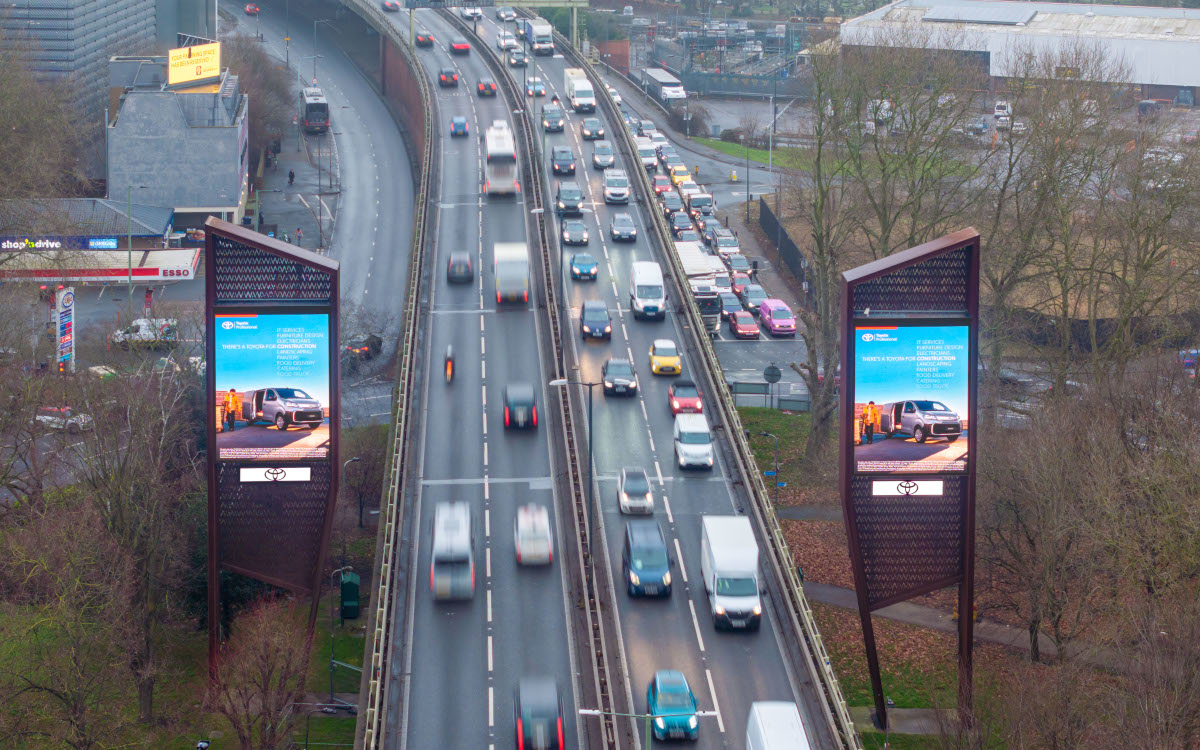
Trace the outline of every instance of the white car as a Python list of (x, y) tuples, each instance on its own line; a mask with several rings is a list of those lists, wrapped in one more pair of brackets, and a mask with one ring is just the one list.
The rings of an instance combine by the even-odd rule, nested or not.
[(652, 514), (654, 507), (654, 497), (647, 474), (642, 468), (623, 468), (621, 472), (617, 492), (619, 509), (621, 513), (639, 513)]
[(997, 118), (1004, 116), (1012, 117), (1012, 109), (1010, 103), (1004, 100), (999, 100), (995, 103), (994, 110), (994, 117)]
[(64, 430), (71, 434), (76, 434), (82, 431), (94, 429), (94, 422), (90, 416), (78, 413), (69, 407), (39, 407), (35, 416), (36, 422), (45, 427), (56, 430)]
[(693, 195), (703, 192), (699, 186), (693, 180), (684, 180), (679, 184), (678, 189), (681, 196), (686, 203), (687, 198)]
[(462, 18), (469, 20), (473, 20), (478, 18), (482, 18), (482, 10), (476, 7), (465, 7), (460, 9), (460, 14)]
[(548, 509), (542, 505), (531, 503), (518, 507), (514, 526), (514, 540), (517, 562), (522, 565), (551, 564), (553, 557), (553, 546)]
[(1018, 120), (1014, 120), (1011, 124), (1011, 133), (1014, 135), (1022, 135), (1026, 133), (1028, 129), (1027, 125), (1024, 121)]
[(1012, 123), (1011, 117), (1007, 116), (1000, 116), (996, 118), (996, 127), (997, 131), (1007, 131), (1011, 129)]
[(514, 35), (507, 32), (503, 32), (497, 35), (496, 44), (497, 48), (503, 50), (518, 49), (519, 45)]
[(622, 99), (620, 93), (616, 89), (610, 85), (606, 85), (606, 89), (611, 96), (613, 100), (616, 104), (622, 104)]

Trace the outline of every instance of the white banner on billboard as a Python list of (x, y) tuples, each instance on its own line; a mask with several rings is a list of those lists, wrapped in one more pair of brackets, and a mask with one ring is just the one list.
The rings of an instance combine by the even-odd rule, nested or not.
[(311, 480), (311, 469), (307, 467), (267, 467), (263, 468), (253, 467), (241, 467), (240, 472), (240, 482), (306, 482)]
[(872, 482), (872, 496), (942, 496), (944, 492), (944, 482), (940, 480), (921, 480), (917, 481), (911, 480), (877, 480)]

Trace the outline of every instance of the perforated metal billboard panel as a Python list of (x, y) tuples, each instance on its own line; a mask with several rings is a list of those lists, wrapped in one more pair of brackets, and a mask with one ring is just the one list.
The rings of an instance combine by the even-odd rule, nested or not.
[[(851, 479), (850, 492), (855, 512), (858, 539), (868, 601), (871, 609), (954, 583), (961, 573), (963, 550), (963, 512), (967, 482), (967, 477), (940, 477), (944, 493), (941, 497), (918, 496), (877, 496), (871, 492), (875, 477), (856, 476)], [(900, 477), (891, 477), (895, 482), (905, 481)]]
[(315, 462), (305, 468), (311, 472), (310, 482), (240, 482), (240, 471), (247, 466), (261, 469), (261, 464), (218, 462), (216, 466), (219, 553), (222, 566), (303, 593), (310, 591), (314, 575), (314, 565), (320, 559), (321, 543), (328, 508), (333, 467), (329, 462)]
[[(281, 256), (230, 237), (217, 235), (214, 240), (212, 272), (214, 280), (215, 305), (227, 305), (243, 303), (306, 302), (317, 304), (328, 304), (333, 297), (332, 276), (329, 270), (300, 260)], [(305, 253), (321, 260), (321, 256)]]
[(854, 315), (863, 315), (868, 308), (875, 315), (888, 311), (899, 312), (965, 312), (968, 308), (968, 295), (972, 247), (964, 247), (891, 272), (852, 287)]

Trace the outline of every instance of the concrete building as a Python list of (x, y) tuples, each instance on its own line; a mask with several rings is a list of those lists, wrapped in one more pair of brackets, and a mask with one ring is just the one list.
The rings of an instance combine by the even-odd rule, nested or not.
[(238, 78), (225, 69), (217, 82), (168, 89), (166, 57), (113, 57), (110, 68), (110, 119), (107, 130), (107, 179), (109, 198), (120, 201), (131, 195), (134, 202), (151, 202), (173, 209), (177, 231), (201, 227), (209, 214), (234, 222), (240, 221), (247, 194), (248, 140), (247, 97), (239, 91)]
[(1121, 62), (1129, 71), (1129, 83), (1139, 87), (1141, 99), (1169, 99), (1182, 106), (1194, 106), (1200, 81), (1200, 10), (1119, 5), (1079, 4), (985, 0), (899, 0), (841, 25), (842, 46), (870, 46), (879, 34), (917, 26), (925, 33), (920, 36), (932, 47), (951, 39), (959, 51), (969, 53), (986, 66), (995, 90), (1004, 90), (1005, 80), (1013, 74), (1017, 50), (1051, 51), (1079, 44), (1099, 43), (1113, 59)]
[(148, 54), (176, 47), (176, 33), (215, 38), (216, 31), (215, 3), (210, 0), (10, 0), (0, 3), (0, 43), (18, 45), (29, 58), (29, 67), (36, 74), (68, 84), (83, 125), (84, 167), (89, 177), (102, 178), (104, 173), (102, 139), (109, 58), (118, 54)]

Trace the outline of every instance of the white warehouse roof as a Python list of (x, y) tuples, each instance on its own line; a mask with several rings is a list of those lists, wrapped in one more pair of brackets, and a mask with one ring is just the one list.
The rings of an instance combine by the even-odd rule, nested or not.
[(952, 39), (955, 48), (991, 53), (991, 76), (1010, 77), (1014, 55), (1010, 54), (1016, 47), (1051, 50), (1082, 43), (1100, 43), (1111, 56), (1129, 69), (1130, 83), (1181, 86), (1200, 86), (1200, 10), (1193, 9), (992, 0), (899, 0), (841, 25), (841, 42), (846, 45), (870, 45), (875, 35), (918, 24), (932, 47), (938, 39)]

